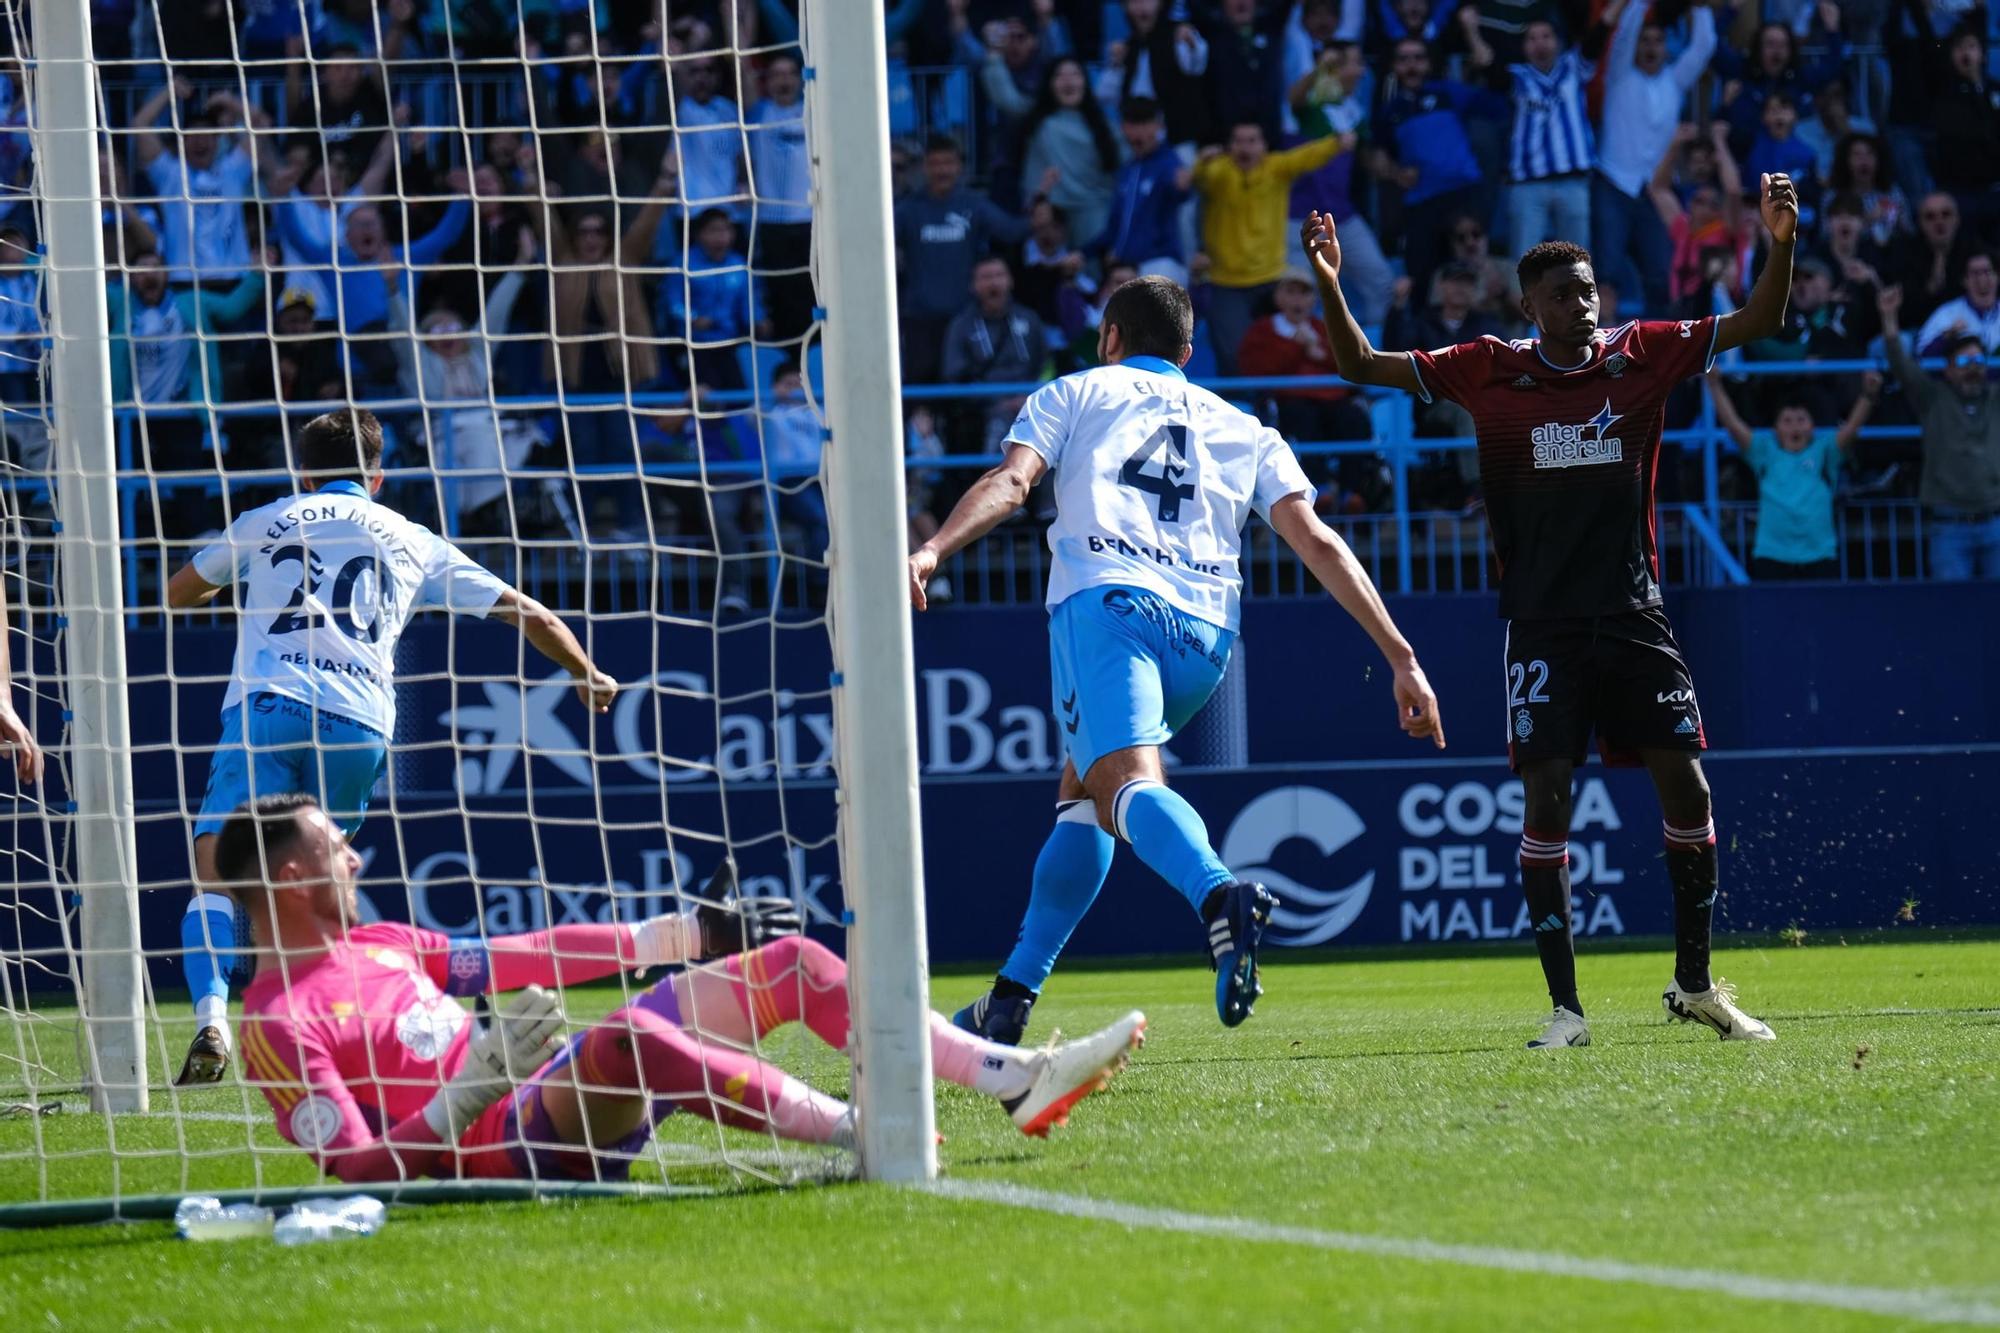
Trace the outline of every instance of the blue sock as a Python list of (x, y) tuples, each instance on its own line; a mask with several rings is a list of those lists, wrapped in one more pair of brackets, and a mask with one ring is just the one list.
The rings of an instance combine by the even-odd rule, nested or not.
[(229, 993), (228, 972), (235, 959), (236, 927), (234, 900), (223, 894), (200, 893), (191, 900), (182, 919), (181, 930), (183, 972), (200, 1023), (222, 1025)]
[(1235, 877), (1221, 861), (1211, 845), (1205, 825), (1191, 805), (1166, 786), (1147, 780), (1134, 780), (1120, 789), (1114, 801), (1115, 822), (1121, 838), (1132, 846), (1142, 860), (1180, 891), (1199, 915), (1206, 897), (1215, 889), (1233, 882)]
[(1092, 801), (1086, 800), (1059, 803), (1057, 820), (1036, 861), (1030, 902), (1015, 946), (999, 975), (1038, 993), (1071, 935), (1091, 906), (1109, 872), (1115, 850), (1116, 841), (1099, 827)]

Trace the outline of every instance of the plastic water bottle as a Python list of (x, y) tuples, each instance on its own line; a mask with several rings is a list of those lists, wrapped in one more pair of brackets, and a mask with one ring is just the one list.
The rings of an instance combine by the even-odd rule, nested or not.
[(294, 1210), (278, 1220), (272, 1231), (273, 1238), (281, 1245), (294, 1245), (372, 1235), (380, 1229), (386, 1220), (386, 1208), (381, 1201), (371, 1196), (357, 1195), (334, 1199), (314, 1199), (301, 1202)]
[(223, 1204), (214, 1196), (193, 1196), (181, 1201), (174, 1214), (178, 1234), (184, 1239), (195, 1241), (215, 1241), (267, 1236), (273, 1233), (273, 1215), (270, 1209), (251, 1203)]

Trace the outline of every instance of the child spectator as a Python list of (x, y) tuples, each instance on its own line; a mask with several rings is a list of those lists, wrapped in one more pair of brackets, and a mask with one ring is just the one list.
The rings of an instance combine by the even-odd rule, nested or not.
[[(1802, 208), (1815, 184), (1816, 159), (1811, 149), (1795, 136), (1798, 119), (1798, 106), (1791, 93), (1775, 88), (1764, 99), (1759, 130), (1754, 139), (1743, 173), (1745, 181), (1754, 188), (1764, 174), (1785, 174), (1792, 177), (1800, 190)], [(1809, 225), (1810, 219), (1802, 217), (1802, 224)]]
[(1193, 173), (1165, 138), (1165, 122), (1157, 103), (1141, 96), (1125, 103), (1121, 112), (1121, 129), (1129, 154), (1114, 179), (1112, 200), (1103, 230), (1084, 247), (1109, 265), (1123, 260), (1143, 273), (1165, 275), (1185, 286), (1189, 273), (1177, 215), (1189, 197)]
[[(1718, 185), (1697, 185), (1684, 206), (1671, 183), (1672, 151), (1662, 157), (1650, 187), (1651, 199), (1670, 240), (1668, 297), (1677, 307), (1715, 280), (1711, 258), (1716, 251), (1740, 255), (1750, 245), (1751, 231), (1743, 205), (1742, 182), (1728, 144), (1727, 128), (1719, 121), (1710, 126), (1718, 172)], [(1676, 144), (1694, 142), (1700, 130), (1686, 123), (1677, 129)]]
[(1718, 422), (1737, 445), (1758, 482), (1757, 532), (1752, 550), (1752, 577), (1759, 581), (1838, 578), (1839, 568), (1834, 508), (1841, 468), (1880, 396), (1881, 377), (1871, 374), (1865, 378), (1863, 390), (1837, 430), (1816, 429), (1810, 406), (1799, 400), (1786, 401), (1778, 407), (1772, 430), (1752, 430), (1738, 413), (1717, 371), (1711, 370), (1706, 377)]
[(1728, 125), (1732, 151), (1741, 157), (1753, 150), (1764, 107), (1772, 95), (1783, 94), (1792, 100), (1796, 115), (1810, 114), (1812, 94), (1840, 73), (1846, 56), (1844, 41), (1839, 34), (1839, 5), (1831, 4), (1819, 6), (1831, 40), (1809, 65), (1800, 62), (1796, 35), (1781, 23), (1766, 23), (1760, 28), (1748, 59), (1729, 44), (1717, 51), (1714, 64), (1727, 81), (1722, 89), (1723, 115)]
[(746, 387), (737, 354), (739, 345), (749, 338), (760, 320), (760, 293), (746, 261), (736, 247), (737, 228), (727, 211), (713, 207), (698, 214), (691, 228), (696, 247), (687, 255), (685, 275), (670, 273), (661, 281), (662, 335), (671, 340), (685, 339), (691, 347), (692, 381), (712, 390), (741, 390)]

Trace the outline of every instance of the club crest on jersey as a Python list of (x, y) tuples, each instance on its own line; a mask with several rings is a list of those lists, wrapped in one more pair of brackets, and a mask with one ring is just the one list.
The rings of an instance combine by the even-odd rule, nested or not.
[(1612, 378), (1621, 378), (1630, 363), (1630, 358), (1625, 354), (1620, 352), (1611, 354), (1603, 363), (1603, 367), (1607, 375)]
[(1519, 740), (1526, 741), (1531, 737), (1534, 729), (1533, 719), (1526, 708), (1517, 711), (1514, 724), (1514, 731)]
[(1608, 433), (1610, 429), (1623, 416), (1612, 412), (1607, 398), (1599, 412), (1589, 420), (1577, 425), (1546, 423), (1532, 431), (1533, 465), (1538, 469), (1563, 468), (1621, 462), (1623, 458), (1622, 438)]

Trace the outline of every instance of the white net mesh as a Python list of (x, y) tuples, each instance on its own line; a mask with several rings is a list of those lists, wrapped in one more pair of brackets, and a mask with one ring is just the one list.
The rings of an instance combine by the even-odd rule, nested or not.
[[(182, 975), (182, 917), (196, 873), (194, 828), (209, 790), (248, 580), (197, 611), (166, 612), (168, 582), (193, 554), (231, 532), (238, 571), (283, 554), (244, 536), (243, 516), (295, 514), (303, 479), (291, 445), (310, 418), (365, 406), (383, 424), (382, 504), (429, 528), (560, 617), (621, 689), (607, 713), (590, 715), (566, 671), (508, 626), (419, 610), (395, 649), (387, 767), (359, 815), (359, 916), (476, 941), (675, 913), (728, 860), (747, 894), (790, 897), (821, 934), (838, 923), (821, 448), (801, 34), (755, 27), (757, 6), (721, 4), (707, 22), (664, 7), (555, 6), (518, 0), (340, 5), (270, 0), (224, 7), (228, 22), (187, 23), (176, 5), (143, 6), (135, 28), (96, 34), (107, 328), (48, 328), (40, 262), (48, 228), (77, 220), (39, 192), (29, 144), (36, 37), (15, 11), (0, 86), (0, 384), (6, 440), (4, 559), (17, 694), (51, 756), (40, 792), (0, 779), (0, 1203), (313, 1183), (320, 1170), (276, 1125), (317, 1091), (299, 1065), (310, 1052), (239, 1040), (221, 1085), (173, 1088), (195, 1026)], [(115, 552), (123, 594), (130, 712), (149, 1112), (112, 1118), (89, 1114), (64, 724), (63, 626), (50, 495), (66, 475), (46, 385), (50, 342), (109, 349), (121, 535)], [(553, 976), (573, 1031), (655, 989), (728, 1014), (683, 1013), (706, 1088), (760, 1130), (747, 1136), (689, 1114), (589, 1158), (580, 1177), (704, 1183), (722, 1174), (821, 1170), (826, 1154), (796, 1154), (708, 1054), (746, 1045), (834, 1093), (845, 1091), (845, 1059), (812, 1039), (763, 1035), (812, 1005), (797, 967), (755, 981), (746, 1030), (738, 992), (612, 970), (589, 986)], [(342, 669), (343, 642), (394, 622), (398, 592), (380, 564), (344, 581), (310, 549), (288, 570), (304, 609), (293, 650), (313, 669)], [(443, 1076), (404, 1077), (367, 1054), (370, 1129)], [(350, 1017), (413, 1052), (458, 1030), (367, 1009)], [(304, 700), (318, 737), (302, 770), (332, 783), (331, 696)], [(304, 1004), (293, 975), (318, 954), (273, 950), (258, 927), (283, 1000)], [(256, 948), (240, 908), (230, 1023), (237, 1024)], [(456, 1010), (440, 983), (412, 977), (426, 1005)], [(535, 1178), (580, 1175), (530, 1154), (520, 1169)], [(257, 796), (274, 785), (261, 750), (247, 768)]]

